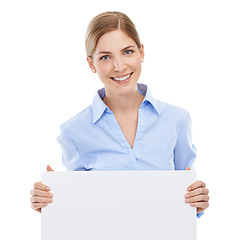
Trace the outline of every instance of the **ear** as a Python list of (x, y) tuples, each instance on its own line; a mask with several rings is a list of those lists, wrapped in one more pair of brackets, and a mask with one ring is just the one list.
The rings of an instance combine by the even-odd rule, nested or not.
[(141, 60), (142, 58), (142, 62), (143, 62), (145, 54), (144, 51), (144, 46), (145, 45), (141, 44), (141, 48), (139, 49)]
[(94, 63), (92, 57), (87, 56), (89, 57), (87, 57), (87, 61), (89, 65), (89, 66), (93, 73), (96, 73), (96, 69), (94, 65)]

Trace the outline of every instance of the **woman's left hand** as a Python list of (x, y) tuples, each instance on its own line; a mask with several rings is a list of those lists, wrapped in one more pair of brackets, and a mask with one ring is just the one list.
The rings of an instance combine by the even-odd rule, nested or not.
[[(197, 213), (200, 213), (207, 209), (209, 206), (209, 199), (210, 199), (208, 195), (209, 194), (209, 190), (206, 188), (206, 184), (203, 182), (199, 180), (198, 180), (188, 187), (188, 192), (185, 196), (186, 200), (185, 198), (186, 203), (190, 203), (191, 206), (196, 207), (197, 207)], [(187, 170), (191, 170), (190, 166), (185, 169)]]

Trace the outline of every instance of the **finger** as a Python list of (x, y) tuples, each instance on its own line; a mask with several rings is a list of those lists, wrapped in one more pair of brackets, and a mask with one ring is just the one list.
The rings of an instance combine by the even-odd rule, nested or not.
[(53, 194), (47, 191), (43, 191), (38, 189), (34, 189), (30, 191), (30, 194), (33, 196), (38, 196), (42, 197), (51, 198), (53, 197)]
[(30, 201), (33, 203), (50, 203), (54, 200), (51, 198), (47, 198), (34, 196), (30, 198)]
[(47, 164), (46, 170), (49, 171), (54, 171), (49, 164), (48, 166)]
[(205, 209), (204, 210), (209, 207), (209, 203), (207, 202), (196, 202), (194, 203), (190, 203), (190, 205), (201, 209)]
[(191, 168), (189, 167), (187, 167), (186, 170), (191, 170)]
[(50, 189), (51, 188), (45, 185), (40, 182), (36, 182), (35, 184), (34, 182), (34, 188), (37, 189), (44, 190), (45, 191), (49, 191)]
[[(38, 210), (42, 208), (47, 206), (49, 204), (45, 203), (32, 203), (31, 207), (33, 208), (31, 209)], [(40, 212), (42, 211), (37, 211)]]
[(37, 209), (33, 209), (36, 211), (40, 213), (41, 213), (41, 208)]
[(208, 195), (197, 195), (197, 196), (189, 198), (185, 198), (187, 199), (185, 201), (189, 203), (198, 202), (208, 202), (210, 198), (209, 197)]
[(206, 184), (203, 182), (199, 180), (193, 183), (193, 184), (189, 186), (187, 190), (190, 190), (188, 191), (192, 190), (197, 189), (195, 188), (204, 187), (202, 188), (206, 187)]
[(197, 189), (190, 191), (186, 194), (185, 195), (186, 198), (190, 198), (198, 195), (208, 195), (209, 191), (207, 188), (197, 188)]

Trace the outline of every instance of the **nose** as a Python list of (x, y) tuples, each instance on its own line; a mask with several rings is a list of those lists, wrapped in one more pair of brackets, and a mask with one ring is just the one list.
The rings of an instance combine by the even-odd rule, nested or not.
[(122, 60), (124, 59), (119, 58), (117, 59), (115, 59), (113, 63), (114, 69), (115, 70), (113, 71), (122, 72), (126, 69), (126, 63)]

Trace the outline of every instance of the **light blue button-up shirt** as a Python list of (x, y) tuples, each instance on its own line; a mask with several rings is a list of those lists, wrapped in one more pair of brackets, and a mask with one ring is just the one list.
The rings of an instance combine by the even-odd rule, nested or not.
[(100, 89), (96, 94), (91, 105), (81, 112), (60, 126), (61, 133), (58, 139), (62, 149), (62, 157), (63, 165), (69, 170), (75, 171), (88, 170), (185, 170), (188, 166), (192, 168), (196, 155), (196, 149), (192, 142), (191, 129), (191, 119), (189, 113), (183, 109), (160, 101), (155, 99), (146, 85), (138, 83), (137, 86), (139, 93), (145, 96), (139, 108), (137, 129), (133, 149), (129, 144), (124, 135), (116, 119), (114, 114), (103, 101), (105, 94), (105, 88)]

